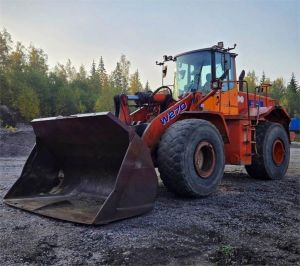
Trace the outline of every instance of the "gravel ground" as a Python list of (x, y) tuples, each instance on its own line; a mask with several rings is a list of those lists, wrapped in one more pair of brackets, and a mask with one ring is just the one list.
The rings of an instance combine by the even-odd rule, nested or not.
[[(160, 184), (159, 190), (154, 210), (146, 215), (102, 226), (84, 226), (43, 217), (10, 207), (0, 201), (0, 265), (109, 265), (131, 264), (138, 265), (155, 264), (188, 265), (300, 265), (299, 208), (300, 145), (294, 144), (291, 149), (291, 163), (286, 177), (280, 181), (260, 181), (249, 178), (241, 167), (228, 166), (222, 182), (217, 192), (206, 198), (191, 200), (176, 198)], [(2, 198), (20, 174), (24, 163), (34, 141), (34, 137), (29, 127), (23, 127), (15, 133), (0, 132), (0, 197)]]

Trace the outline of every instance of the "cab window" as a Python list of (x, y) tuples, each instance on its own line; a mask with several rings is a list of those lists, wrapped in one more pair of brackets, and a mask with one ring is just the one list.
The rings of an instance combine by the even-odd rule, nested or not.
[(230, 89), (234, 88), (234, 82), (228, 82), (234, 80), (234, 60), (232, 56), (228, 53), (227, 52), (224, 56), (224, 53), (216, 52), (215, 55), (215, 65), (216, 77), (217, 79), (220, 78), (223, 74), (226, 68), (229, 67), (229, 72), (227, 76), (224, 80), (224, 82), (222, 88), (223, 91), (226, 91)]
[(200, 91), (204, 94), (209, 93), (211, 89), (212, 69), (211, 65), (212, 53), (209, 51), (199, 51), (201, 52), (196, 52), (184, 55), (177, 57), (176, 62), (176, 86), (179, 96), (187, 92), (194, 91)]

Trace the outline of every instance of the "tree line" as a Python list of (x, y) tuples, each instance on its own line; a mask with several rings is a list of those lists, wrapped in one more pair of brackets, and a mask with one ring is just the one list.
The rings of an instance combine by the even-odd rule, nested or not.
[[(77, 70), (69, 59), (66, 64), (58, 63), (52, 70), (47, 63), (47, 55), (43, 50), (32, 45), (26, 48), (21, 42), (13, 42), (11, 35), (4, 29), (0, 33), (0, 106), (5, 106), (14, 111), (18, 121), (29, 121), (34, 118), (51, 116), (66, 115), (77, 113), (104, 111), (113, 111), (113, 96), (120, 93), (133, 93), (144, 90), (150, 90), (148, 80), (144, 86), (140, 80), (140, 75), (138, 69), (134, 73), (130, 73), (130, 62), (125, 55), (121, 56), (114, 69), (111, 73), (107, 73), (102, 55), (97, 61), (93, 61), (88, 71), (82, 64)], [(263, 74), (260, 80), (256, 75), (254, 71), (249, 71), (245, 78), (248, 82), (250, 91), (254, 89), (260, 82), (271, 82), (270, 96), (281, 102), (292, 116), (300, 115), (300, 92), (297, 80), (293, 74), (289, 82), (286, 86), (282, 77), (271, 81)]]
[(11, 110), (15, 111), (19, 120), (28, 121), (34, 118), (51, 116), (66, 115), (77, 113), (104, 111), (113, 111), (113, 96), (120, 93), (133, 93), (144, 90), (150, 90), (148, 80), (144, 87), (140, 80), (140, 74), (137, 69), (134, 73), (130, 73), (130, 62), (125, 55), (121, 55), (120, 59), (116, 64), (115, 68), (111, 73), (107, 73), (102, 55), (97, 62), (93, 61), (88, 72), (82, 64), (77, 71), (69, 58), (66, 64), (62, 64), (58, 63), (51, 71), (47, 63), (47, 56), (44, 51), (31, 45), (27, 49), (19, 42), (14, 44), (10, 34), (4, 29), (0, 34), (0, 105), (5, 105)]
[(284, 106), (291, 117), (300, 116), (300, 88), (296, 79), (296, 78), (293, 72), (289, 81), (286, 85), (282, 77), (272, 80), (266, 77), (265, 72), (263, 72), (261, 78), (258, 77), (253, 69), (252, 71), (249, 71), (245, 77), (245, 79), (248, 83), (248, 87), (250, 92), (254, 92), (256, 87), (263, 83), (272, 84), (268, 91), (268, 95), (279, 103)]

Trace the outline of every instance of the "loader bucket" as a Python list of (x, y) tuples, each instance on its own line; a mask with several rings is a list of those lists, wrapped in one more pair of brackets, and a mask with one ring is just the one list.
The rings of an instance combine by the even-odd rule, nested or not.
[(20, 177), (5, 196), (4, 201), (9, 205), (39, 214), (59, 219), (86, 224), (102, 224), (142, 214), (152, 209), (157, 189), (157, 177), (148, 148), (132, 128), (124, 124), (110, 113), (96, 113), (72, 116), (40, 119), (33, 120), (32, 124), (36, 137), (36, 143), (24, 167)]

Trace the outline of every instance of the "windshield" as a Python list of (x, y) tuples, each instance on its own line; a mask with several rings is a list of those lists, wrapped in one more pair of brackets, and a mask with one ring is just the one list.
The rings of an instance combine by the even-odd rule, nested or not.
[(202, 52), (197, 52), (179, 56), (176, 59), (176, 91), (179, 96), (187, 92), (194, 91), (200, 91), (206, 94), (210, 92), (210, 86), (212, 77), (211, 58), (211, 51), (200, 51)]

